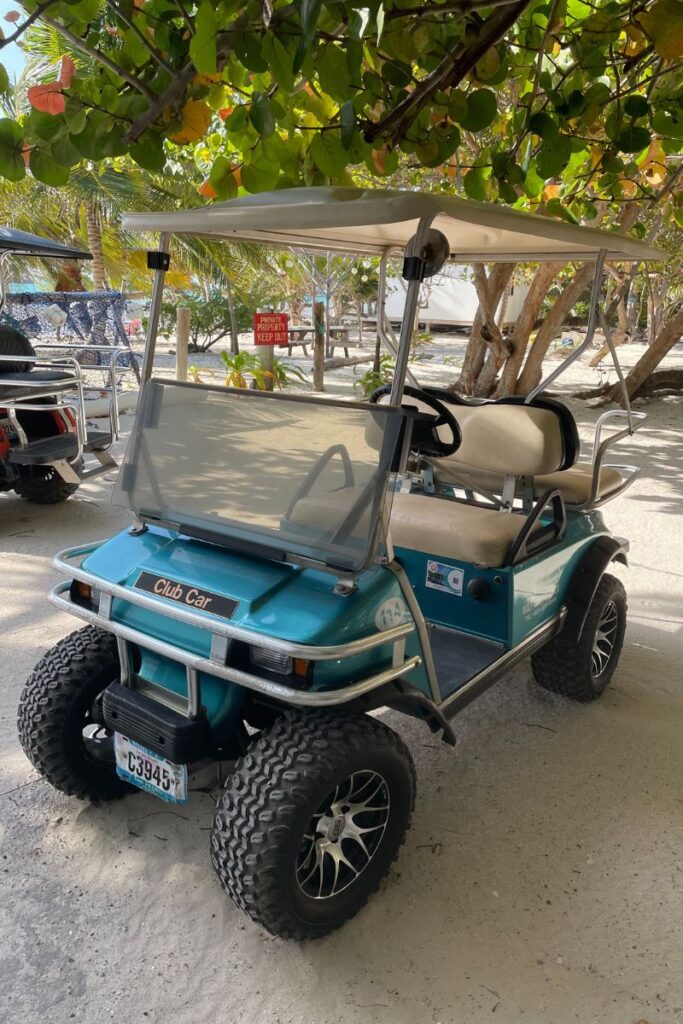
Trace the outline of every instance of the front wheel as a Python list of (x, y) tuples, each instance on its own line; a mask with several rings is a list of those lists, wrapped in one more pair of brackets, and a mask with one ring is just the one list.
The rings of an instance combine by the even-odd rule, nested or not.
[(569, 645), (560, 634), (531, 657), (534, 678), (544, 688), (581, 702), (587, 702), (597, 699), (607, 687), (616, 668), (623, 645), (626, 623), (627, 604), (625, 591), (621, 581), (609, 574), (605, 574), (600, 582), (588, 611), (579, 641)]
[(395, 733), (374, 719), (345, 712), (289, 711), (256, 739), (227, 781), (217, 806), (211, 840), (212, 863), (223, 889), (243, 911), (272, 934), (295, 939), (316, 939), (335, 929), (356, 914), (386, 874), (397, 855), (410, 822), (414, 802), (415, 774), (410, 752)]
[(49, 650), (39, 662), (26, 683), (20, 699), (18, 714), (19, 737), (26, 755), (41, 775), (57, 789), (69, 795), (98, 801), (116, 799), (133, 789), (116, 776), (113, 737), (103, 726), (101, 714), (101, 694), (110, 683), (119, 678), (119, 663), (115, 637), (91, 625), (71, 633)]

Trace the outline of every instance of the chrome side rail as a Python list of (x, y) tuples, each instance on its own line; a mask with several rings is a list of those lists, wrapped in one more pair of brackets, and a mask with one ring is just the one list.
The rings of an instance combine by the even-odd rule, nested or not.
[[(115, 635), (120, 651), (125, 644), (125, 653), (122, 659), (123, 679), (130, 673), (127, 645), (133, 644), (185, 665), (188, 684), (188, 717), (195, 717), (199, 714), (201, 702), (198, 673), (203, 672), (285, 703), (303, 707), (328, 707), (344, 704), (405, 674), (421, 664), (421, 657), (414, 656), (373, 675), (340, 689), (314, 692), (295, 689), (226, 665), (218, 658), (198, 656), (169, 643), (159, 640), (130, 627), (114, 622), (105, 615), (75, 604), (64, 593), (70, 589), (70, 581), (63, 581), (55, 586), (49, 594), (49, 600), (57, 607)], [(300, 652), (297, 656), (307, 655), (312, 659), (345, 657), (344, 651), (358, 652), (387, 641), (388, 634), (397, 634), (395, 629), (381, 634), (334, 648), (319, 648), (289, 643), (288, 648)], [(238, 630), (241, 635), (248, 634), (251, 641), (258, 640), (260, 635), (246, 630)], [(97, 577), (83, 573), (76, 578), (90, 577), (88, 581), (99, 582)], [(202, 622), (203, 628), (213, 629), (215, 624)], [(403, 635), (413, 629), (400, 627)], [(167, 604), (163, 601), (163, 611), (167, 611)], [(274, 646), (270, 638), (262, 638)], [(281, 645), (287, 642), (275, 641)]]
[[(641, 468), (631, 465), (614, 465), (605, 467), (624, 471), (628, 474), (618, 488), (601, 497), (599, 495), (600, 474), (606, 451), (625, 437), (631, 436), (642, 424), (647, 417), (646, 413), (618, 409), (605, 411), (598, 419), (596, 423), (592, 449), (592, 477), (590, 494), (585, 502), (578, 504), (568, 504), (567, 508), (573, 511), (588, 511), (601, 505), (623, 493), (641, 473)], [(620, 417), (627, 417), (629, 425), (602, 441), (602, 433), (605, 422)]]
[[(337, 660), (364, 653), (384, 644), (393, 644), (414, 632), (414, 624), (406, 623), (344, 644), (333, 646), (319, 646), (302, 644), (262, 634), (218, 618), (208, 613), (196, 612), (163, 598), (107, 581), (73, 563), (77, 559), (81, 559), (96, 550), (104, 541), (60, 551), (53, 559), (54, 567), (79, 581), (87, 584), (112, 599), (118, 599), (209, 632), (215, 637), (239, 640), (254, 645), (262, 645), (294, 658), (313, 660)], [(114, 633), (118, 628), (118, 624), (103, 616), (97, 620), (100, 625)], [(179, 660), (184, 660), (185, 652), (178, 648), (172, 648), (178, 653), (169, 656)], [(69, 612), (80, 615), (80, 606), (69, 604)], [(140, 633), (142, 646), (150, 646), (151, 639)]]

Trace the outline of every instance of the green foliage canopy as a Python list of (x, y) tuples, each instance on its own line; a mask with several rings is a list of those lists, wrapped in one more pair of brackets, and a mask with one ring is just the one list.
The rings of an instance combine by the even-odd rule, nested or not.
[[(198, 191), (208, 199), (302, 184), (347, 183), (432, 168), (441, 187), (465, 191), (468, 196), (536, 208), (570, 219), (591, 219), (597, 202), (651, 197), (666, 174), (666, 163), (683, 148), (683, 4), (678, 0), (591, 0), (510, 0), (490, 6), (482, 0), (348, 3), (206, 0), (196, 4), (174, 0), (26, 0), (5, 41), (29, 37), (37, 18), (59, 37), (63, 61), (45, 80), (28, 91), (29, 112), (0, 119), (0, 176), (18, 182), (27, 172), (48, 185), (63, 186), (75, 166), (129, 156), (145, 169), (160, 173), (177, 159), (192, 160), (205, 180)], [(0, 69), (0, 90), (10, 86)]]

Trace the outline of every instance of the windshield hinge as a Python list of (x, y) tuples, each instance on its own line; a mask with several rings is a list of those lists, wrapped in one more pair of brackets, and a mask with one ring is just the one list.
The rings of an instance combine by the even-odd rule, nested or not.
[(346, 597), (356, 592), (358, 588), (356, 581), (352, 578), (340, 578), (334, 586), (333, 592), (337, 595)]

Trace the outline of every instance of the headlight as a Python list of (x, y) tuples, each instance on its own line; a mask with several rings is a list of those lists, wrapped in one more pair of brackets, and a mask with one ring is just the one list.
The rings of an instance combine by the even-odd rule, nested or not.
[(101, 592), (97, 589), (92, 587), (88, 584), (78, 580), (73, 580), (70, 589), (70, 594), (72, 602), (81, 606), (98, 611), (100, 602)]
[(292, 675), (293, 661), (291, 657), (270, 649), (261, 647), (250, 647), (250, 660), (252, 664), (275, 673), (285, 675)]
[(290, 676), (294, 675), (304, 680), (310, 678), (311, 662), (305, 659), (291, 657), (268, 648), (251, 646), (249, 650), (249, 658), (252, 664), (275, 674)]

